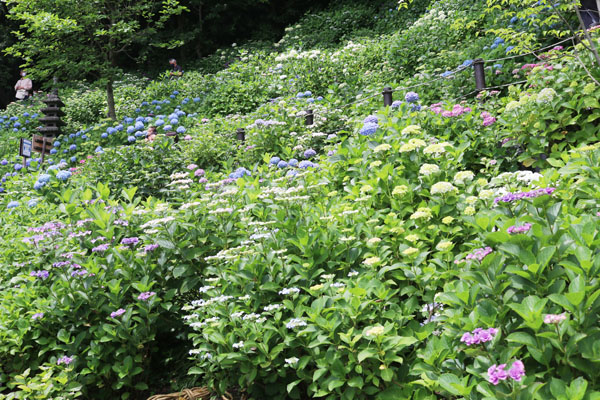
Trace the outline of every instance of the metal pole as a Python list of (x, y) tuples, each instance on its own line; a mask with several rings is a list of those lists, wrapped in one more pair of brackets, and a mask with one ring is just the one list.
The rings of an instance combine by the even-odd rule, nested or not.
[(245, 140), (245, 129), (243, 128), (238, 128), (236, 134), (237, 140), (244, 142)]
[(391, 87), (385, 87), (382, 92), (384, 99), (384, 106), (391, 106), (393, 102), (393, 92)]
[(305, 120), (305, 124), (306, 126), (310, 126), (314, 124), (314, 115), (313, 110), (308, 110), (306, 111)]
[(480, 58), (476, 59), (475, 59), (473, 63), (474, 69), (476, 88), (477, 91), (481, 91), (485, 89), (486, 88), (485, 75), (484, 64), (484, 60)]

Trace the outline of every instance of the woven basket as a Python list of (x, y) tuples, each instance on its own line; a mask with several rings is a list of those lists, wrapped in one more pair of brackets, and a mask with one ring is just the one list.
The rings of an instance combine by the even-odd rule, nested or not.
[(174, 393), (163, 395), (156, 395), (147, 399), (150, 400), (200, 400), (209, 400), (211, 393), (208, 389), (203, 387), (204, 388), (199, 388), (185, 389), (181, 392)]

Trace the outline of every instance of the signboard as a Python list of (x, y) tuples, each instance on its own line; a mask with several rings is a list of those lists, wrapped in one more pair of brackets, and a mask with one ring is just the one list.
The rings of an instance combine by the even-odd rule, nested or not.
[(30, 158), (32, 153), (32, 141), (30, 140), (25, 139), (21, 138), (20, 142), (20, 146), (19, 155), (26, 158)]
[(42, 153), (42, 155), (49, 154), (51, 149), (54, 148), (52, 144), (55, 138), (51, 138), (38, 135), (33, 135), (33, 151), (40, 153)]

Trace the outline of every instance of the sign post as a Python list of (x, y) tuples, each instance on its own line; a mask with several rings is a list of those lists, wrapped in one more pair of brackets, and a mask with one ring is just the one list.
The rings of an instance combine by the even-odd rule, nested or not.
[(38, 135), (33, 135), (33, 145), (32, 147), (33, 151), (37, 152), (42, 154), (41, 164), (43, 164), (44, 160), (46, 154), (50, 154), (50, 150), (53, 148), (53, 144), (54, 138), (46, 137)]
[(20, 140), (20, 144), (19, 155), (23, 157), (23, 167), (27, 166), (26, 165), (26, 159), (31, 157), (32, 151), (32, 142), (33, 141), (22, 138)]

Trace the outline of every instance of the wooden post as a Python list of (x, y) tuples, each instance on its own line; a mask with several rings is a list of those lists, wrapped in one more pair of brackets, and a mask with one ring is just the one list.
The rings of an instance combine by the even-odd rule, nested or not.
[(393, 92), (391, 87), (385, 87), (382, 92), (384, 99), (384, 106), (391, 106), (393, 102)]
[(238, 130), (237, 128), (236, 137), (238, 141), (244, 142), (245, 140), (245, 129), (243, 128), (239, 128)]
[(485, 89), (486, 87), (485, 77), (484, 60), (480, 58), (474, 60), (473, 64), (475, 77), (476, 89), (479, 92)]
[(314, 114), (313, 110), (308, 110), (306, 111), (305, 120), (305, 124), (306, 126), (310, 126), (314, 124)]

